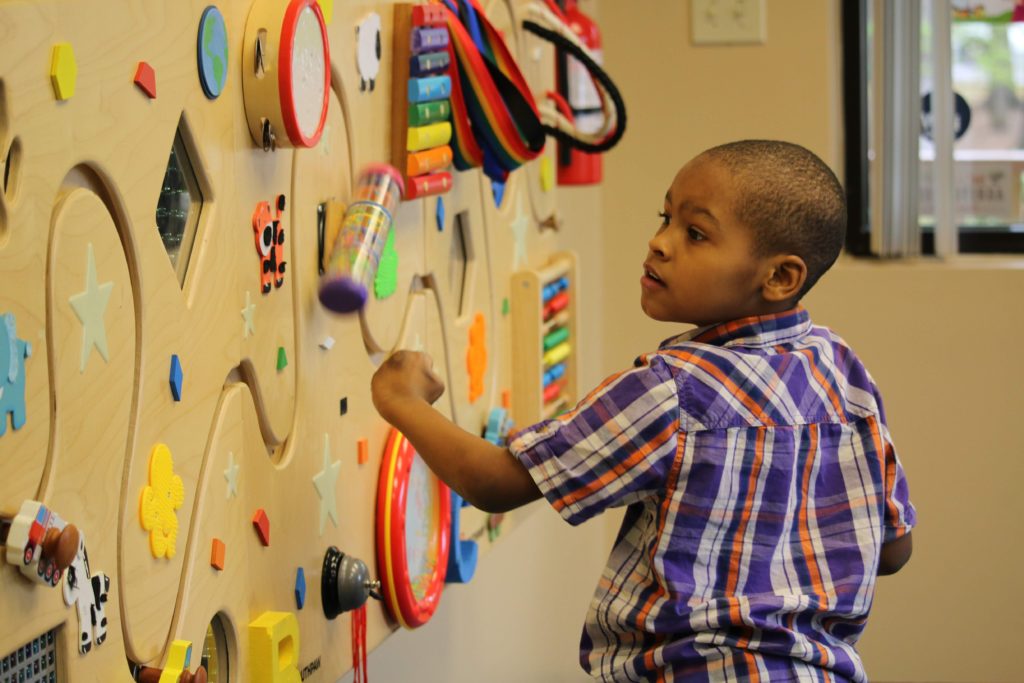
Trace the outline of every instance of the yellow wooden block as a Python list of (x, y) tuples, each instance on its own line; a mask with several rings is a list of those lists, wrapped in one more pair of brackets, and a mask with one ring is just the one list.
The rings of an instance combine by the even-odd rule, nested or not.
[(300, 644), (298, 623), (294, 613), (268, 611), (249, 624), (249, 680), (253, 683), (301, 683), (301, 676), (298, 667), (298, 657)]
[(330, 24), (333, 16), (333, 0), (318, 0), (324, 19), (325, 24)]
[(50, 73), (51, 84), (58, 100), (68, 100), (74, 95), (77, 77), (77, 65), (71, 43), (61, 42), (53, 46)]
[(435, 147), (446, 145), (450, 142), (452, 134), (451, 122), (445, 121), (424, 126), (409, 128), (407, 135), (407, 151), (414, 152)]
[(540, 181), (541, 187), (544, 192), (549, 192), (554, 186), (554, 171), (552, 162), (550, 156), (542, 156), (540, 163)]
[(171, 644), (166, 662), (164, 666), (158, 683), (176, 683), (183, 672), (189, 668), (190, 663), (192, 643), (190, 641), (178, 640), (174, 640)]

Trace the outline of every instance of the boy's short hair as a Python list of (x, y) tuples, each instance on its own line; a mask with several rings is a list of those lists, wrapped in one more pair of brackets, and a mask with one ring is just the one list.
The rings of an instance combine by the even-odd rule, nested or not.
[(764, 257), (782, 253), (790, 253), (801, 257), (807, 266), (807, 279), (797, 298), (802, 297), (833, 264), (841, 251), (846, 233), (847, 213), (844, 190), (832, 170), (816, 155), (802, 146), (787, 142), (767, 140), (741, 140), (712, 148), (700, 155), (721, 164), (736, 177), (740, 199), (734, 209), (739, 219), (754, 231), (756, 255)]

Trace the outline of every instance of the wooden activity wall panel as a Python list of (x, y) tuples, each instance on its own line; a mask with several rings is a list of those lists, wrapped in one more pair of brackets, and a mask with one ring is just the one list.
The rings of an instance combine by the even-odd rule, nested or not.
[[(459, 172), (447, 166), (444, 125), (417, 133), (416, 151), (391, 149), (418, 122), (394, 115), (394, 95), (416, 90), (392, 79), (449, 78), (451, 64), (435, 55), (395, 67), (394, 47), (417, 21), (433, 26), (436, 17), (371, 1), (233, 0), (194, 2), (16, 0), (0, 4), (0, 535), (0, 681), (196, 680), (243, 681), (335, 680), (353, 666), (353, 628), (372, 649), (396, 628), (425, 620), (443, 591), (423, 587), (430, 577), (470, 581), (477, 557), (514, 521), (470, 509), (414, 461), (370, 404), (370, 377), (388, 352), (399, 347), (430, 352), (448, 387), (439, 407), (460, 426), (499, 441), (537, 405), (520, 419), (512, 379), (521, 371), (542, 382), (543, 319), (515, 339), (511, 318), (520, 304), (510, 288), (515, 272), (575, 276), (575, 261), (560, 254), (553, 144), (499, 185), (476, 169)], [(420, 197), (399, 204), (370, 298), (359, 314), (335, 315), (317, 301), (319, 277), (362, 167), (396, 158)], [(511, 0), (479, 3), (503, 36), (536, 97), (554, 88), (554, 50), (519, 28), (521, 8)], [(389, 567), (399, 550), (382, 552), (378, 508), (409, 521), (399, 538), (407, 567)], [(388, 574), (409, 574), (414, 596), (406, 607), (388, 607)], [(404, 498), (378, 483), (405, 476)], [(434, 125), (440, 105), (429, 106), (418, 123)], [(352, 611), (371, 591), (384, 597)], [(436, 103), (430, 87), (415, 98)], [(524, 366), (515, 349), (531, 347)]]

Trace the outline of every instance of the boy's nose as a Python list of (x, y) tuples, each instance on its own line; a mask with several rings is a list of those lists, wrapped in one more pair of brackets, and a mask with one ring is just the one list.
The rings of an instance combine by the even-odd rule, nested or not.
[(652, 255), (660, 259), (665, 258), (666, 255), (663, 242), (659, 239), (660, 233), (654, 236), (648, 243), (649, 250)]

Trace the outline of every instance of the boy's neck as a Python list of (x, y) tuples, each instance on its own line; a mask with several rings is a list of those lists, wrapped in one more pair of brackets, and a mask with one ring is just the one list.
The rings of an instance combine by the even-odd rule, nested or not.
[(720, 320), (713, 322), (677, 321), (682, 324), (690, 324), (700, 328), (706, 328), (748, 318), (778, 315), (795, 309), (800, 306), (799, 301), (787, 301), (785, 302), (765, 302), (765, 305), (757, 307), (749, 312), (740, 313), (727, 319)]

